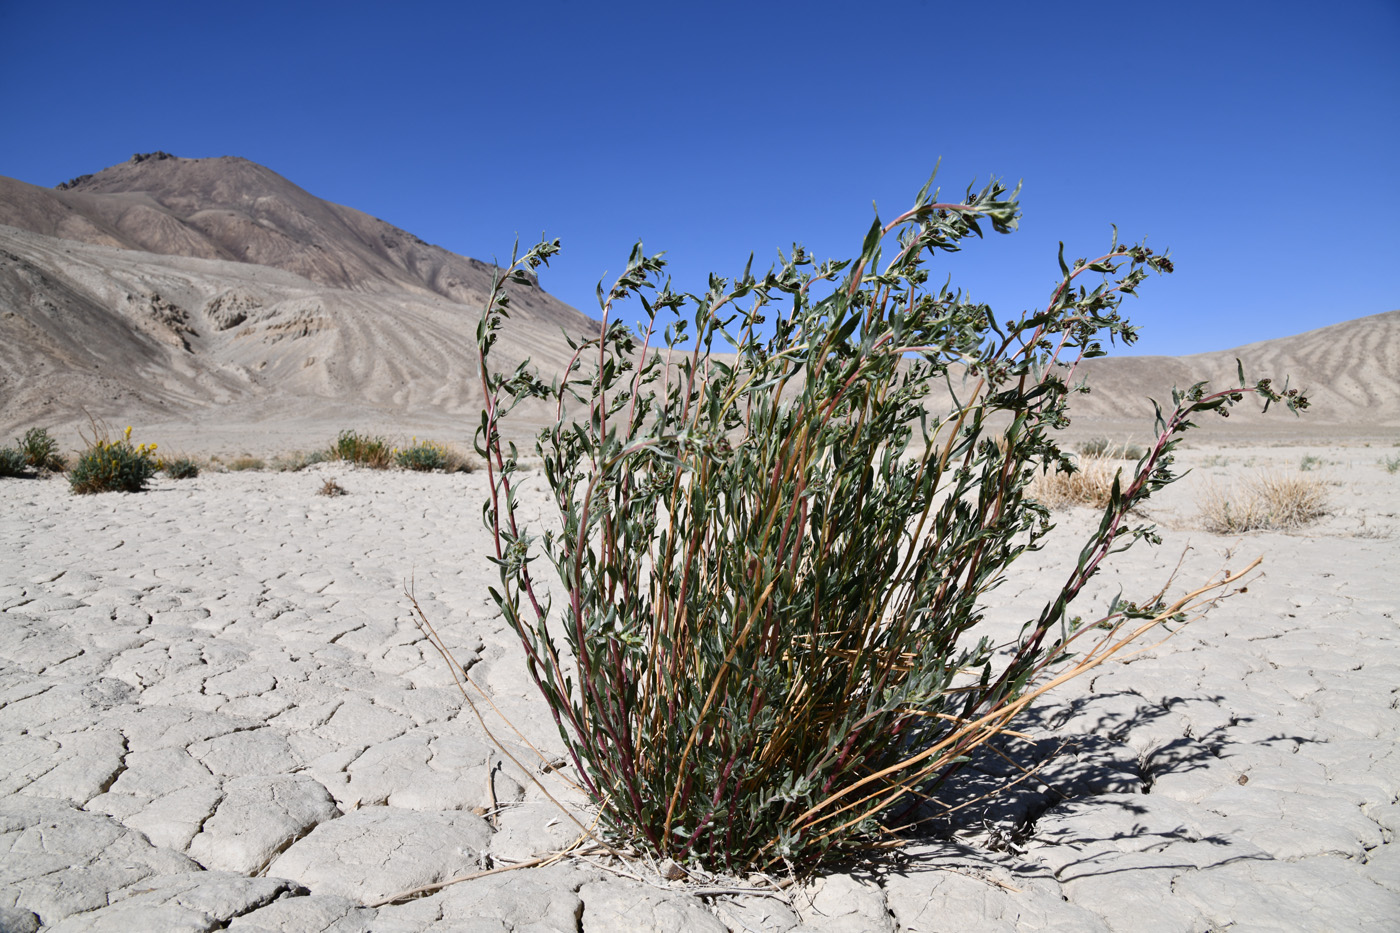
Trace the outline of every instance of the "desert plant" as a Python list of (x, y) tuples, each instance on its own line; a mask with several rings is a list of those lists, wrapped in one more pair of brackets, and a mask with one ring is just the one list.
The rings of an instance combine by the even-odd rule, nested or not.
[(445, 451), (447, 462), (443, 468), (446, 473), (471, 473), (476, 471), (479, 465), (473, 457), (465, 454), (453, 446), (445, 446)]
[(1378, 462), (1390, 474), (1394, 474), (1400, 471), (1400, 456), (1389, 457), (1384, 455)]
[(234, 458), (226, 464), (229, 471), (259, 471), (265, 468), (265, 462), (260, 458), (249, 456)]
[(1062, 509), (1074, 506), (1086, 506), (1102, 509), (1110, 503), (1115, 483), (1120, 482), (1121, 472), (1119, 466), (1104, 455), (1082, 455), (1072, 462), (1069, 470), (1060, 465), (1037, 475), (1028, 488), (1028, 496), (1050, 509)]
[(286, 454), (275, 456), (269, 463), (270, 468), (279, 472), (297, 472), (311, 465), (328, 460), (328, 453), (324, 450), (314, 450), (307, 453), (296, 451)]
[(1146, 452), (1141, 446), (1127, 442), (1115, 443), (1105, 437), (1095, 437), (1080, 443), (1077, 448), (1079, 454), (1090, 457), (1135, 460), (1140, 459)]
[(165, 461), (164, 472), (170, 479), (185, 479), (196, 478), (199, 473), (198, 464), (191, 458), (187, 456), (178, 456)]
[(0, 477), (21, 477), (25, 475), (28, 467), (27, 457), (18, 449), (11, 447), (0, 448)]
[(1102, 457), (1106, 456), (1113, 445), (1108, 438), (1100, 436), (1082, 442), (1078, 445), (1077, 449), (1080, 454), (1087, 456)]
[(40, 471), (61, 472), (67, 467), (63, 456), (59, 454), (57, 442), (44, 428), (30, 428), (22, 438), (16, 438), (15, 447), (23, 456), (28, 466)]
[(408, 447), (394, 449), (394, 459), (398, 466), (404, 469), (423, 472), (447, 468), (449, 461), (448, 451), (443, 445), (430, 441), (418, 441), (415, 436)]
[(163, 465), (155, 453), (157, 444), (132, 445), (130, 440), (132, 429), (129, 425), (119, 440), (110, 440), (104, 427), (94, 423), (92, 437), (87, 439), (87, 447), (78, 457), (68, 476), (72, 492), (76, 494), (90, 494), (115, 491), (136, 492), (144, 490), (146, 483)]
[(352, 430), (342, 430), (328, 452), (329, 459), (344, 461), (377, 469), (386, 469), (393, 463), (392, 449), (384, 438), (360, 434)]
[[(665, 262), (635, 246), (624, 274), (600, 296), (601, 333), (579, 345), (560, 382), (548, 386), (524, 364), (503, 373), (493, 368), (492, 349), (511, 307), (507, 282), (524, 283), (559, 250), (558, 241), (539, 244), (498, 275), (478, 329), (484, 408), (476, 446), (488, 469), (487, 521), (501, 578), (491, 595), (516, 634), (582, 783), (597, 801), (607, 830), (656, 854), (738, 869), (786, 862), (802, 870), (881, 832), (880, 819), (916, 792), (927, 792), (1051, 684), (1091, 667), (1156, 622), (1184, 611), (1189, 602), (1114, 603), (1104, 619), (1081, 623), (1065, 611), (1109, 553), (1155, 533), (1128, 523), (1128, 511), (1172, 480), (1172, 451), (1197, 412), (1226, 411), (1249, 391), (1300, 409), (1307, 400), (1263, 381), (1211, 393), (1202, 383), (1174, 394), (1175, 410), (1158, 414), (1158, 438), (1131, 475), (1113, 483), (1101, 520), (1060, 589), (1007, 646), (975, 638), (982, 598), (1050, 530), (1049, 512), (1025, 492), (1037, 472), (1070, 464), (1056, 442), (1078, 360), (1103, 354), (1102, 340), (1136, 338), (1117, 306), (1151, 271), (1172, 271), (1167, 255), (1116, 242), (1099, 258), (1060, 263), (1061, 279), (1044, 310), (1006, 321), (948, 288), (930, 291), (927, 263), (985, 225), (1007, 233), (1017, 224), (1017, 202), (996, 182), (954, 203), (939, 203), (926, 186), (910, 211), (869, 229), (856, 261), (816, 263), (801, 247), (762, 277), (712, 278), (704, 295), (681, 295), (660, 282)], [(554, 399), (556, 417), (535, 442), (560, 523), (535, 534), (516, 505), (517, 449), (502, 435), (503, 420), (526, 398)], [(615, 320), (617, 305), (633, 297), (642, 307), (639, 333)], [(544, 556), (563, 595), (557, 614), (537, 574)], [(940, 384), (952, 398), (943, 409), (930, 393)]]
[(323, 483), (317, 494), (330, 497), (347, 495), (347, 491), (332, 478), (327, 478)]
[(1301, 459), (1299, 465), (1299, 470), (1305, 472), (1311, 471), (1323, 465), (1324, 461), (1321, 458), (1311, 454), (1306, 454)]
[(1224, 488), (1214, 484), (1205, 489), (1198, 506), (1203, 527), (1214, 534), (1234, 534), (1257, 530), (1287, 531), (1309, 524), (1326, 513), (1326, 492), (1322, 482), (1313, 478), (1284, 473), (1261, 472), (1237, 488)]

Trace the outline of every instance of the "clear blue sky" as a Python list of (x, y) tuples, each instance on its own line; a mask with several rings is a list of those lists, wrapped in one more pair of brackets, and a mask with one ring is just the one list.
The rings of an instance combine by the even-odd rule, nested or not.
[(765, 268), (777, 247), (800, 241), (822, 257), (855, 253), (876, 201), (886, 217), (906, 206), (940, 156), (945, 194), (992, 175), (1024, 181), (1022, 231), (976, 244), (943, 264), (955, 282), (1005, 315), (1043, 304), (1057, 277), (1056, 243), (1063, 238), (1070, 258), (1103, 249), (1116, 222), (1125, 237), (1172, 249), (1178, 273), (1152, 282), (1126, 309), (1144, 332), (1135, 352), (1176, 354), (1221, 349), (1400, 307), (1400, 2), (1393, 0), (1138, 3), (982, 2), (618, 4), (539, 0), (533, 3), (47, 3), (0, 0), (0, 174), (48, 186), (155, 149), (189, 157), (240, 155), (266, 165), (319, 197), (363, 209), (444, 248), (483, 259), (504, 258), (514, 237), (560, 236), (566, 250), (543, 280), (548, 291), (592, 314), (596, 281), (621, 268), (633, 241), (668, 252), (678, 287), (701, 291), (708, 271), (736, 274), (751, 251)]

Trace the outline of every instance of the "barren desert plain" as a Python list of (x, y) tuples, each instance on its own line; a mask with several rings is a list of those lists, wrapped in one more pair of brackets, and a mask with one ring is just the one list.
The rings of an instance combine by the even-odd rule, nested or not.
[[(1102, 611), (1114, 595), (1178, 594), (1262, 556), (1262, 566), (1206, 614), (1059, 688), (1020, 719), (998, 756), (979, 757), (940, 793), (958, 812), (881, 856), (789, 885), (618, 859), (587, 845), (550, 796), (587, 824), (595, 813), (553, 762), (563, 744), (486, 587), (497, 580), (481, 518), (486, 474), (372, 470), (334, 461), (274, 469), (350, 430), (469, 446), (480, 405), (463, 307), (480, 300), (482, 268), (347, 208), (324, 204), (252, 162), (147, 157), (114, 167), (59, 192), (0, 180), (0, 443), (32, 427), (49, 427), (70, 459), (90, 415), (204, 464), (192, 480), (156, 475), (145, 492), (73, 496), (63, 475), (0, 479), (0, 931), (590, 931), (1237, 931), (1397, 929), (1400, 898), (1400, 311), (1197, 358), (1111, 358), (1087, 375), (1096, 390), (1076, 413), (1068, 446), (1099, 436), (1141, 444), (1163, 386), (1232, 374), (1235, 360), (1310, 388), (1311, 413), (1241, 414), (1188, 435), (1177, 464), (1190, 472), (1147, 505), (1163, 541), (1113, 556), (1075, 611)], [(1006, 584), (988, 594), (986, 626), (1014, 631), (1069, 571), (1099, 512), (1079, 505), (1057, 511), (1049, 545), (1013, 563)], [(1300, 480), (1324, 498), (1322, 515), (1296, 528), (1225, 533), (1209, 530), (1212, 505), (1263, 474)], [(522, 289), (520, 328), (505, 354), (549, 359), (587, 319), (536, 289)], [(485, 707), (479, 721), (413, 618), (408, 586), (459, 662), (518, 732)], [(550, 519), (543, 473), (528, 469), (520, 493), (527, 518)], [(264, 461), (262, 469), (228, 469), (239, 458)], [(332, 480), (346, 495), (317, 495)]]

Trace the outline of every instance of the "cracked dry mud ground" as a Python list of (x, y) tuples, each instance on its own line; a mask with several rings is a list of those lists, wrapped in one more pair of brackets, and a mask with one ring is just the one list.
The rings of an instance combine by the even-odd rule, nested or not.
[[(1007, 757), (1028, 765), (1057, 752), (1041, 772), (883, 862), (818, 880), (789, 898), (691, 896), (682, 887), (645, 886), (579, 861), (488, 876), (400, 906), (362, 907), (388, 893), (550, 851), (571, 841), (567, 823), (490, 743), (411, 619), (401, 586), (412, 576), (419, 599), (459, 658), (529, 738), (551, 751), (560, 743), (484, 590), (491, 577), (479, 515), (484, 477), (361, 472), (323, 465), (301, 474), (218, 473), (179, 483), (160, 479), (147, 494), (71, 497), (63, 480), (0, 481), (0, 930), (472, 931), (739, 930), (791, 931), (1395, 929), (1400, 913), (1400, 697), (1400, 550), (1391, 521), (1400, 479), (1373, 469), (1342, 475), (1344, 501), (1314, 534), (1211, 538), (1168, 510), (1165, 545), (1127, 553), (1104, 577), (1083, 612), (1117, 588), (1150, 593), (1190, 543), (1181, 579), (1195, 583), (1229, 560), (1268, 556), (1266, 576), (1170, 641), (1070, 685), (1020, 726), (1035, 738), (1006, 746)], [(988, 626), (1014, 624), (1058, 578), (1075, 549), (1050, 547), (994, 594)], [(970, 799), (1019, 771), (988, 755), (947, 789), (947, 800)], [(329, 474), (352, 493), (337, 499), (312, 494)], [(1058, 519), (1073, 536), (1095, 516), (1077, 512)]]

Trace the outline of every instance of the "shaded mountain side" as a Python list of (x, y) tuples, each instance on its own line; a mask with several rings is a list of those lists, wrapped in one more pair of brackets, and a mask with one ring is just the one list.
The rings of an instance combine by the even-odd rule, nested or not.
[[(460, 420), (469, 434), (479, 415), (481, 392), (476, 365), (475, 328), (479, 311), (430, 293), (378, 293), (329, 288), (287, 271), (243, 263), (162, 255), (82, 244), (0, 226), (0, 428), (9, 434), (31, 424), (78, 426), (91, 416), (126, 422), (217, 419), (234, 416), (254, 422), (267, 417), (302, 415), (321, 406), (394, 420), (416, 412)], [(524, 322), (499, 344), (504, 362), (534, 356), (544, 367), (561, 366), (569, 350), (559, 329)]]
[[(160, 254), (247, 263), (290, 271), (318, 285), (357, 292), (435, 295), (480, 308), (490, 287), (493, 267), (477, 260), (453, 254), (359, 210), (323, 201), (265, 167), (238, 157), (186, 159), (155, 152), (48, 189), (0, 177), (0, 223), (58, 238)], [(587, 317), (537, 288), (516, 287), (514, 297), (518, 315), (582, 332), (595, 325)]]

